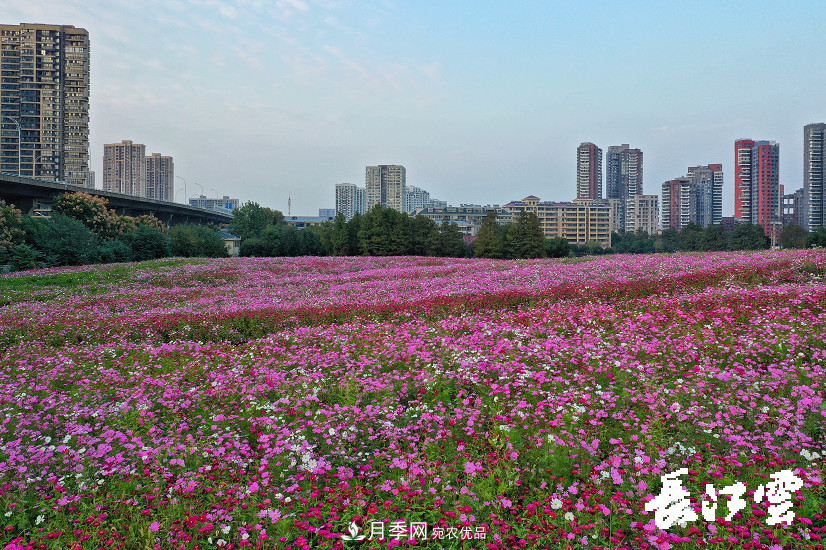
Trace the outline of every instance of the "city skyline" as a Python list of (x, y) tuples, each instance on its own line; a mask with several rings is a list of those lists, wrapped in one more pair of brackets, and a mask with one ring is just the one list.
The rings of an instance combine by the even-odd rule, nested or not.
[[(726, 174), (723, 214), (733, 213), (734, 140), (755, 135), (784, 145), (779, 180), (788, 193), (803, 186), (801, 127), (826, 117), (820, 92), (826, 80), (800, 52), (821, 47), (823, 38), (816, 24), (826, 7), (816, 2), (797, 3), (777, 13), (773, 5), (739, 2), (719, 6), (711, 2), (669, 7), (632, 4), (621, 11), (599, 2), (586, 12), (564, 3), (532, 3), (514, 8), (491, 4), (474, 11), (432, 4), (284, 1), (271, 5), (259, 2), (146, 2), (137, 7), (126, 2), (0, 2), (5, 23), (70, 24), (89, 31), (91, 46), (91, 169), (101, 175), (103, 145), (129, 137), (174, 157), (176, 174), (200, 185), (286, 211), (289, 196), (295, 213), (312, 214), (320, 207), (331, 207), (335, 183), (361, 181), (365, 164), (396, 163), (409, 167), (408, 185), (421, 187), (450, 203), (500, 203), (532, 193), (554, 200), (571, 200), (577, 176), (570, 152), (586, 140), (602, 147), (627, 142), (645, 152), (645, 195), (654, 193), (685, 166), (722, 162)], [(609, 60), (627, 52), (635, 56), (635, 71), (627, 71), (618, 63), (600, 64), (599, 71), (579, 62), (584, 55)], [(583, 30), (597, 24), (608, 28), (604, 36), (582, 40)], [(759, 56), (741, 44), (773, 43)], [(684, 24), (699, 12), (705, 15), (702, 27)]]

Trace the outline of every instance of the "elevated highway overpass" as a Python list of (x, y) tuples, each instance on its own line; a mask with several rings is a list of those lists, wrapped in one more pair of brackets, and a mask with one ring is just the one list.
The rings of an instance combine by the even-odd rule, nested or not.
[(83, 192), (107, 199), (110, 207), (119, 215), (134, 216), (150, 214), (155, 216), (168, 226), (185, 223), (196, 224), (227, 224), (233, 219), (229, 214), (181, 204), (77, 186), (64, 183), (19, 176), (12, 174), (0, 172), (0, 198), (9, 204), (13, 204), (25, 214), (34, 215), (48, 210), (56, 196), (68, 192)]

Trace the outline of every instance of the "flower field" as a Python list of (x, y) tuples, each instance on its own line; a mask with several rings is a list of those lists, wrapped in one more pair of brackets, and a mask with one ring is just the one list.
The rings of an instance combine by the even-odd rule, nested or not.
[[(826, 535), (826, 433), (826, 250), (601, 257), (595, 259), (506, 261), (420, 258), (330, 258), (175, 260), (24, 272), (0, 277), (0, 549), (384, 548), (389, 547), (503, 549), (528, 548), (592, 549), (683, 548), (822, 549)], [(660, 530), (651, 502), (664, 488), (660, 477), (686, 468), (680, 481), (698, 518)], [(789, 496), (793, 522), (771, 524), (772, 502), (762, 488), (785, 469), (802, 482)], [(701, 512), (708, 483), (717, 491), (743, 482), (742, 504), (721, 494), (712, 522)]]

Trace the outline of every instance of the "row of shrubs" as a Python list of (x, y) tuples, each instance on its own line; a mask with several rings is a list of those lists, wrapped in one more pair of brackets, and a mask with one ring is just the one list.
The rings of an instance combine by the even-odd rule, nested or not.
[(83, 193), (71, 193), (55, 198), (51, 217), (36, 217), (23, 215), (17, 208), (0, 201), (0, 263), (4, 271), (101, 263), (140, 261), (172, 256), (193, 257), (197, 256), (226, 257), (228, 253), (219, 231), (213, 227), (187, 224), (174, 226), (168, 229), (154, 216), (131, 217), (118, 215), (108, 208), (106, 200)]

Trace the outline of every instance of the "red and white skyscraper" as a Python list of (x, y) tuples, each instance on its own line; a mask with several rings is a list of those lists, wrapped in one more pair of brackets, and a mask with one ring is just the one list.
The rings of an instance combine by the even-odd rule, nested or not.
[(598, 199), (602, 198), (602, 150), (594, 144), (589, 142), (584, 142), (579, 145), (577, 149), (577, 199)]
[(780, 223), (779, 147), (775, 141), (755, 141), (747, 138), (735, 141), (735, 220), (762, 226), (767, 235), (771, 234), (776, 224)]

